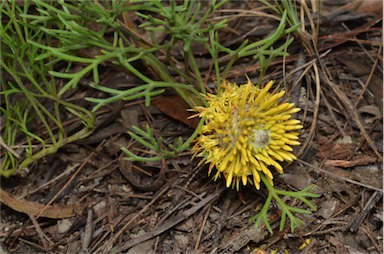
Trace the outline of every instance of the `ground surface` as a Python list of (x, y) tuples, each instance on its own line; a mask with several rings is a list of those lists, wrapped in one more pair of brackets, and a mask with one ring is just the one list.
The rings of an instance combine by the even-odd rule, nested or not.
[[(26, 177), (2, 180), (3, 196), (16, 207), (1, 206), (1, 241), (6, 251), (14, 253), (38, 252), (45, 253), (77, 253), (82, 252), (103, 253), (251, 253), (269, 253), (275, 250), (279, 253), (383, 253), (382, 158), (383, 137), (382, 114), (382, 8), (379, 1), (368, 1), (364, 6), (357, 7), (348, 2), (326, 3), (320, 14), (317, 45), (305, 45), (297, 39), (289, 48), (290, 56), (285, 59), (275, 59), (265, 80), (274, 79), (288, 90), (288, 96), (303, 109), (298, 116), (305, 128), (300, 140), (303, 144), (297, 151), (299, 160), (285, 167), (285, 174), (276, 177), (276, 186), (282, 189), (295, 190), (314, 184), (313, 191), (322, 195), (313, 201), (319, 209), (311, 215), (300, 216), (307, 224), (291, 233), (288, 227), (279, 233), (279, 209), (275, 206), (270, 208), (269, 215), (274, 234), (270, 235), (264, 227), (257, 230), (249, 220), (262, 206), (266, 196), (266, 191), (243, 188), (239, 192), (224, 188), (223, 181), (214, 182), (207, 174), (207, 167), (198, 165), (198, 160), (191, 160), (191, 153), (186, 153), (169, 160), (143, 165), (122, 160), (119, 147), (128, 145), (130, 141), (126, 131), (132, 124), (141, 125), (147, 123), (170, 143), (174, 137), (191, 134), (191, 129), (181, 122), (172, 119), (173, 113), (158, 111), (178, 103), (168, 98), (159, 100), (147, 109), (141, 101), (128, 104), (119, 103), (107, 109), (99, 118), (109, 119), (89, 138), (66, 146), (57, 153), (38, 162)], [(231, 22), (227, 34), (228, 46), (244, 35), (249, 39), (256, 40), (266, 36), (271, 29), (271, 25), (251, 14)], [(243, 82), (246, 73), (252, 80), (258, 71), (258, 65), (251, 60), (236, 65), (227, 79), (239, 83)], [(135, 82), (129, 74), (111, 69), (105, 71), (103, 82), (112, 86)], [(16, 212), (17, 208), (39, 209), (52, 202), (47, 212), (56, 215), (57, 219), (37, 218)], [(201, 69), (210, 60), (204, 58), (206, 52), (201, 52)], [(286, 200), (298, 207), (305, 207), (295, 200)], [(252, 2), (241, 7), (245, 10), (251, 8)], [(78, 91), (89, 97), (91, 91)]]

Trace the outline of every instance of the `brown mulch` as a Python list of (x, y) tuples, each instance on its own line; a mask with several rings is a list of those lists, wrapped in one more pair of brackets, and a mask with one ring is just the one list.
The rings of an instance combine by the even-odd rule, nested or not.
[[(382, 165), (383, 143), (383, 114), (382, 1), (328, 1), (323, 4), (317, 24), (303, 24), (307, 32), (289, 47), (290, 57), (274, 59), (264, 80), (275, 79), (277, 84), (287, 89), (287, 95), (303, 110), (297, 115), (306, 129), (300, 138), (302, 145), (297, 151), (299, 160), (285, 167), (285, 174), (276, 177), (275, 185), (280, 189), (297, 190), (313, 184), (313, 191), (321, 195), (313, 201), (319, 209), (312, 214), (299, 217), (307, 223), (292, 233), (289, 229), (289, 221), (284, 231), (279, 232), (280, 211), (275, 203), (269, 210), (269, 218), (274, 234), (269, 234), (265, 227), (257, 228), (248, 220), (261, 209), (267, 194), (265, 190), (256, 191), (252, 186), (237, 191), (225, 188), (222, 180), (215, 182), (207, 175), (207, 166), (201, 166), (198, 159), (191, 160), (191, 153), (187, 152), (166, 160), (144, 164), (123, 160), (120, 150), (121, 145), (140, 152), (141, 147), (132, 143), (127, 132), (132, 125), (144, 126), (148, 123), (156, 134), (163, 137), (166, 143), (172, 143), (176, 137), (188, 137), (195, 123), (186, 121), (175, 108), (186, 108), (180, 103), (167, 97), (146, 108), (143, 101), (113, 104), (99, 113), (96, 132), (86, 139), (66, 146), (58, 152), (39, 161), (26, 176), (2, 179), (0, 239), (5, 251), (12, 253), (212, 253), (285, 253), (383, 253), (383, 169)], [(260, 40), (269, 34), (277, 23), (270, 19), (257, 17), (257, 12), (249, 11), (247, 15), (237, 15), (223, 34), (227, 47), (238, 45), (238, 39)], [(236, 64), (228, 77), (231, 82), (244, 82), (246, 73), (253, 81), (257, 79), (259, 65), (250, 57)], [(134, 84), (137, 80), (120, 70), (105, 69), (103, 75), (102, 83), (121, 88), (120, 84)], [(215, 83), (209, 78), (209, 60), (204, 52), (195, 52), (208, 83)], [(250, 10), (261, 5), (252, 1), (229, 3), (228, 11), (234, 5), (237, 9)], [(80, 86), (85, 97), (96, 97), (95, 92)], [(285, 200), (293, 206), (307, 208), (295, 200)], [(67, 95), (80, 100), (76, 91)]]

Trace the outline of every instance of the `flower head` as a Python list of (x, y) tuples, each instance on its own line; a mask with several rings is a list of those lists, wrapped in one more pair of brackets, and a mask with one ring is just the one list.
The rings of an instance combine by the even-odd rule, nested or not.
[(294, 108), (294, 104), (286, 102), (279, 103), (280, 98), (284, 95), (284, 91), (273, 93), (269, 92), (273, 84), (272, 80), (263, 88), (257, 87), (248, 79), (248, 83), (240, 86), (227, 82), (222, 83), (222, 90), (218, 95), (208, 94), (206, 98), (208, 103), (207, 107), (196, 107), (199, 116), (204, 118), (205, 122), (193, 148), (195, 155), (203, 157), (209, 165), (209, 174), (215, 166), (216, 168), (215, 180), (222, 174), (226, 180), (226, 186), (239, 188), (240, 182), (245, 186), (249, 180), (259, 189), (260, 185), (260, 174), (264, 174), (268, 180), (273, 185), (273, 175), (268, 167), (272, 165), (278, 173), (283, 173), (283, 169), (279, 162), (286, 161), (292, 161), (296, 159), (291, 146), (299, 145), (298, 138), (299, 134), (298, 130), (302, 128), (299, 120), (291, 119), (291, 115), (299, 111), (299, 108)]

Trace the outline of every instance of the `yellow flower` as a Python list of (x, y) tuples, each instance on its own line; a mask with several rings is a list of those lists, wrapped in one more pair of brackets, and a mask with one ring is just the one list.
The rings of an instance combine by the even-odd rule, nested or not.
[(221, 174), (226, 178), (226, 187), (235, 186), (239, 189), (240, 182), (245, 186), (249, 180), (259, 189), (260, 187), (260, 174), (264, 174), (272, 186), (273, 175), (268, 167), (273, 166), (278, 173), (283, 173), (283, 169), (278, 161), (292, 161), (296, 159), (291, 146), (299, 145), (298, 138), (299, 134), (298, 130), (303, 127), (299, 120), (291, 119), (291, 115), (299, 111), (299, 108), (294, 108), (294, 104), (285, 102), (279, 104), (279, 99), (284, 95), (284, 91), (273, 93), (269, 92), (273, 84), (271, 80), (263, 89), (253, 85), (249, 79), (248, 83), (240, 86), (227, 82), (222, 83), (222, 92), (216, 95), (209, 93), (206, 97), (208, 103), (207, 107), (196, 107), (199, 116), (204, 118), (205, 122), (193, 148), (194, 154), (205, 159), (206, 163), (210, 163), (209, 174), (215, 166), (217, 171), (214, 177), (215, 181)]

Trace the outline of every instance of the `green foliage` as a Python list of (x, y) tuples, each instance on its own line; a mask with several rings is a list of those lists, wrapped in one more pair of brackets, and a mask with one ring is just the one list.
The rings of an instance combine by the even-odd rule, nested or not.
[[(134, 131), (129, 131), (128, 133), (132, 138), (145, 147), (150, 149), (150, 151), (156, 155), (149, 157), (145, 157), (139, 156), (135, 154), (122, 146), (121, 150), (127, 155), (126, 159), (133, 161), (139, 161), (143, 162), (156, 161), (174, 156), (189, 148), (191, 144), (196, 137), (198, 133), (195, 131), (185, 142), (180, 136), (177, 140), (176, 145), (169, 144), (167, 149), (164, 148), (163, 139), (162, 137), (155, 137), (152, 129), (147, 125), (145, 131), (135, 126), (132, 127)], [(203, 121), (200, 121), (196, 129), (200, 129), (203, 124)]]
[[(275, 32), (270, 36), (262, 40), (251, 43), (249, 43), (246, 39), (236, 50), (232, 50), (224, 47), (217, 42), (217, 38), (211, 35), (212, 40), (216, 38), (211, 44), (212, 45), (209, 49), (212, 55), (213, 56), (218, 55), (219, 52), (225, 52), (230, 56), (230, 60), (226, 66), (222, 74), (221, 73), (222, 79), (226, 77), (230, 69), (237, 60), (241, 58), (251, 56), (255, 59), (259, 60), (261, 68), (259, 78), (258, 85), (260, 85), (263, 80), (263, 77), (265, 73), (273, 59), (277, 56), (287, 56), (285, 49), (293, 42), (293, 38), (290, 39), (278, 48), (274, 49), (273, 46), (274, 43), (283, 36), (292, 32), (296, 30), (300, 26), (297, 24), (285, 30), (287, 16), (287, 12), (283, 11), (280, 23)], [(218, 80), (221, 80), (219, 76), (220, 76), (219, 71), (215, 70), (218, 76)], [(215, 65), (216, 69), (219, 67)]]
[[(47, 66), (43, 59), (36, 58), (45, 52), (29, 42), (49, 42), (53, 39), (48, 36), (41, 30), (29, 22), (27, 14), (30, 4), (26, 1), (22, 7), (13, 2), (4, 1), (0, 4), (2, 17), (10, 20), (6, 23), (0, 23), (1, 49), (1, 59), (0, 64), (2, 72), (1, 81), (1, 90), (0, 94), (4, 100), (0, 109), (2, 114), (3, 126), (1, 140), (8, 148), (3, 157), (0, 170), (1, 176), (9, 176), (23, 171), (34, 161), (54, 152), (65, 144), (84, 137), (92, 133), (94, 117), (90, 111), (71, 103), (62, 100), (57, 92), (57, 81), (48, 74), (53, 66)], [(61, 116), (64, 110), (84, 123), (84, 128), (75, 134), (68, 136), (63, 127)], [(49, 20), (42, 20), (44, 26), (49, 27), (51, 24)], [(17, 146), (18, 151), (11, 150)], [(48, 61), (53, 60), (47, 57)]]
[[(272, 229), (269, 223), (268, 218), (268, 211), (272, 201), (274, 198), (282, 212), (279, 229), (280, 231), (284, 229), (286, 223), (287, 215), (290, 221), (291, 232), (293, 232), (295, 228), (305, 223), (302, 220), (296, 217), (295, 217), (294, 213), (307, 214), (311, 214), (312, 211), (316, 211), (316, 206), (307, 199), (310, 198), (315, 198), (320, 196), (310, 192), (313, 186), (309, 186), (302, 190), (297, 192), (281, 190), (276, 188), (271, 185), (263, 174), (260, 174), (262, 180), (268, 190), (268, 196), (265, 202), (261, 211), (250, 219), (255, 222), (255, 226), (258, 227), (260, 226), (261, 222), (263, 222), (270, 233), (272, 233)], [(302, 202), (310, 208), (311, 211), (299, 208), (291, 206), (285, 203), (279, 196), (289, 197), (300, 200)]]
[(152, 6), (149, 10), (160, 16), (157, 18), (149, 14), (143, 14), (138, 11), (137, 15), (149, 21), (139, 25), (149, 31), (152, 39), (152, 43), (157, 44), (157, 41), (154, 32), (161, 32), (170, 35), (171, 39), (169, 43), (171, 45), (180, 40), (182, 41), (184, 53), (191, 50), (191, 45), (195, 43), (201, 43), (208, 42), (208, 38), (206, 36), (206, 32), (215, 31), (226, 26), (226, 19), (216, 23), (207, 21), (213, 13), (213, 12), (225, 3), (225, 1), (218, 2), (212, 1), (208, 2), (209, 5), (208, 10), (205, 10), (203, 15), (201, 15), (202, 9), (202, 3), (198, 1), (184, 1), (182, 5), (176, 5), (176, 1), (170, 1), (170, 6), (165, 6), (160, 0), (151, 2)]

